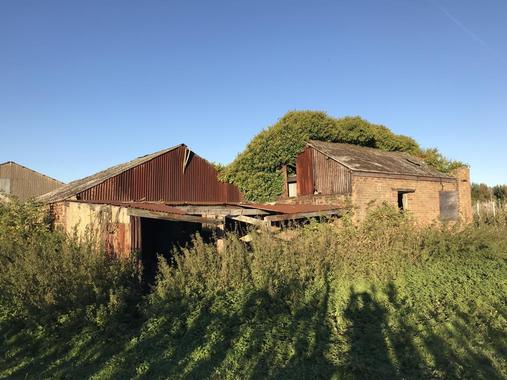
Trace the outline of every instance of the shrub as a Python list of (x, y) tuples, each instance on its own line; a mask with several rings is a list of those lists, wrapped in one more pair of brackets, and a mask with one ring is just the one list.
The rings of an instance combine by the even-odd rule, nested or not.
[(132, 263), (108, 257), (92, 243), (88, 244), (50, 229), (49, 219), (47, 209), (34, 203), (11, 202), (0, 206), (0, 302), (16, 317), (40, 322), (47, 319), (55, 319), (67, 313), (94, 315), (99, 309), (102, 314), (107, 310), (112, 312), (121, 308), (128, 294), (136, 289), (136, 280), (135, 269)]

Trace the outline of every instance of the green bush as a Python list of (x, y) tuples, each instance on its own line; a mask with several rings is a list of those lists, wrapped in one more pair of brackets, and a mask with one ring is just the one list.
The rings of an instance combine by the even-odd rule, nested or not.
[(48, 319), (55, 319), (69, 313), (86, 314), (103, 313), (107, 310), (113, 312), (122, 308), (127, 295), (136, 289), (136, 274), (133, 263), (108, 257), (92, 243), (80, 242), (74, 237), (70, 237), (50, 229), (49, 216), (46, 208), (31, 202), (21, 203), (15, 201), (0, 205), (0, 303), (18, 318), (30, 319), (39, 323)]
[(244, 192), (247, 199), (254, 201), (269, 201), (274, 200), (282, 194), (283, 180), (280, 168), (284, 165), (289, 165), (289, 171), (294, 166), (296, 157), (303, 149), (307, 141), (311, 139), (334, 142), (342, 142), (376, 148), (388, 151), (402, 151), (421, 157), (430, 165), (441, 171), (447, 172), (464, 164), (447, 160), (435, 149), (421, 149), (417, 143), (410, 137), (395, 134), (382, 125), (373, 124), (359, 117), (346, 117), (339, 119), (328, 116), (325, 112), (305, 111), (292, 111), (283, 116), (276, 124), (264, 130), (254, 137), (243, 152), (239, 154), (231, 164), (221, 170), (221, 178), (226, 181), (235, 184)]

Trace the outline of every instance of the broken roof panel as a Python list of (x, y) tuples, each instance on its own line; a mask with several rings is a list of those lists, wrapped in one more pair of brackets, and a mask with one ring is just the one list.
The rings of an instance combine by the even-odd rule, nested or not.
[(453, 178), (432, 168), (420, 159), (403, 152), (389, 152), (377, 149), (350, 144), (325, 142), (315, 140), (311, 140), (306, 144), (311, 147), (355, 172), (363, 172), (393, 174), (416, 176), (444, 178), (446, 179)]

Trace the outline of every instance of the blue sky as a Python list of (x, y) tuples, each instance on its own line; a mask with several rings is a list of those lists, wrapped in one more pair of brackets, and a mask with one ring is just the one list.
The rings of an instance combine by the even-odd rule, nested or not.
[(66, 182), (135, 157), (184, 142), (197, 153), (210, 160), (225, 163), (232, 161), (256, 133), (272, 124), (287, 111), (298, 109), (322, 110), (334, 116), (358, 115), (416, 139), (423, 147), (438, 147), (446, 156), (470, 163), (474, 182), (507, 183), (505, 163), (507, 131), (507, 0), (488, 0), (252, 1), (39, 1), (7, 0), (0, 2), (0, 162), (13, 160)]

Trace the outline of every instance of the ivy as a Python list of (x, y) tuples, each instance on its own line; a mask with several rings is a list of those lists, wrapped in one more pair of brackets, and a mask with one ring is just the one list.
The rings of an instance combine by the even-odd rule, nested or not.
[(257, 134), (231, 164), (221, 170), (221, 179), (236, 185), (242, 190), (248, 200), (262, 202), (276, 200), (283, 192), (283, 177), (280, 169), (284, 165), (295, 166), (296, 157), (303, 149), (307, 141), (312, 139), (333, 142), (347, 143), (381, 149), (387, 151), (402, 151), (422, 158), (430, 165), (441, 171), (446, 172), (463, 164), (446, 159), (435, 149), (422, 149), (415, 140), (407, 136), (394, 134), (391, 130), (384, 126), (371, 123), (357, 116), (353, 117), (336, 118), (329, 116), (324, 112), (310, 111), (290, 111), (275, 124)]

